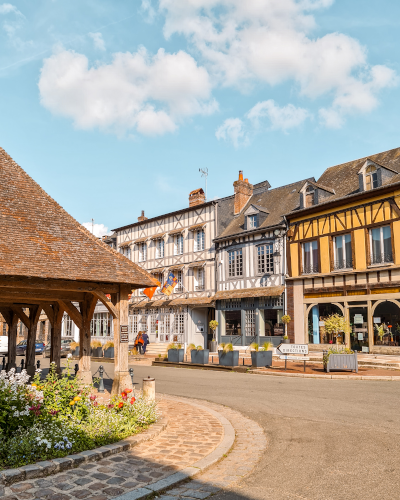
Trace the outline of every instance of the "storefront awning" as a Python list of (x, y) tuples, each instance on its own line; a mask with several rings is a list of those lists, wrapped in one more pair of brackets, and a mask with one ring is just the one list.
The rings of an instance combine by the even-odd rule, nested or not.
[(150, 241), (151, 240), (163, 239), (167, 233), (168, 232), (162, 232), (164, 233), (159, 233), (155, 235), (153, 235), (150, 237)]
[(179, 229), (175, 229), (171, 231), (170, 230), (168, 234), (171, 236), (183, 233), (184, 232), (184, 228), (177, 228)]
[(214, 297), (195, 297), (191, 298), (187, 298), (175, 299), (171, 301), (170, 305), (173, 306), (198, 306), (213, 307), (214, 305)]
[(139, 238), (134, 241), (135, 244), (138, 244), (146, 242), (149, 238), (150, 237), (141, 237), (143, 238)]
[(120, 243), (119, 247), (122, 248), (120, 247), (125, 247), (130, 246), (133, 242), (135, 240), (131, 240), (127, 241)]
[(163, 267), (164, 268), (159, 268), (153, 269), (148, 272), (151, 274), (162, 274), (164, 272), (165, 268)]
[(241, 289), (226, 291), (219, 291), (214, 295), (213, 300), (222, 300), (238, 298), (268, 297), (277, 297), (281, 296), (284, 291), (284, 286), (275, 286), (273, 287), (259, 287), (255, 288)]
[(184, 264), (180, 264), (178, 265), (173, 265), (167, 268), (167, 270), (171, 271), (176, 270), (182, 270), (185, 266)]
[(206, 222), (204, 222), (202, 223), (190, 226), (188, 229), (190, 231), (197, 231), (205, 227), (206, 226)]
[(195, 268), (204, 267), (207, 261), (205, 260), (201, 260), (203, 261), (197, 261), (190, 264), (189, 265), (188, 267), (191, 268)]

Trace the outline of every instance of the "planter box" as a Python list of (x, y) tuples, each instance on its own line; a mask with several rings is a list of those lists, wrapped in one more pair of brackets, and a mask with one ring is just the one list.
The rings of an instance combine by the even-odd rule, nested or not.
[(326, 365), (325, 364), (325, 369), (328, 373), (332, 370), (339, 370), (337, 371), (349, 370), (354, 371), (358, 374), (358, 368), (357, 351), (353, 354), (331, 354)]
[(168, 361), (170, 362), (174, 362), (176, 363), (185, 361), (184, 360), (184, 349), (169, 349), (168, 352)]
[(239, 351), (232, 351), (228, 352), (218, 351), (219, 360), (219, 364), (223, 366), (238, 366), (239, 362)]
[(92, 348), (91, 351), (92, 352), (91, 356), (94, 357), (99, 358), (103, 357), (103, 352), (101, 347), (96, 347), (98, 348)]
[(105, 350), (104, 351), (104, 357), (107, 358), (114, 358), (114, 347), (110, 347)]
[(210, 350), (207, 349), (203, 350), (191, 350), (191, 363), (202, 364), (208, 364), (209, 360), (209, 351)]
[(209, 343), (209, 351), (212, 352), (217, 352), (218, 347), (218, 343), (216, 340), (215, 342), (211, 341)]
[(282, 343), (286, 344), (290, 344), (290, 339), (284, 339), (283, 338)]
[(256, 367), (256, 368), (260, 367), (271, 366), (272, 364), (272, 351), (251, 351), (251, 355), (252, 367)]

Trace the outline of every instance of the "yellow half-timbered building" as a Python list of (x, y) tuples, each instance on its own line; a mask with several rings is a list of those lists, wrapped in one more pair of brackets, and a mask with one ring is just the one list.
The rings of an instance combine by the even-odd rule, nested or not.
[[(287, 234), (288, 279), (287, 284), (288, 310), (292, 311), (291, 336), (297, 343), (310, 343), (310, 349), (321, 350), (333, 343), (343, 344), (363, 352), (394, 354), (400, 351), (400, 148), (326, 169), (318, 181), (307, 180), (299, 191), (299, 208), (286, 216), (289, 227)], [(343, 314), (350, 324), (350, 333), (331, 335), (325, 331), (324, 320), (333, 313)]]

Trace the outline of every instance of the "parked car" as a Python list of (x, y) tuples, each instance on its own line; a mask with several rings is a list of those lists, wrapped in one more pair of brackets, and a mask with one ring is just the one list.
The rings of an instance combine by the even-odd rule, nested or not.
[(0, 336), (0, 354), (3, 355), (8, 353), (8, 336)]
[[(70, 338), (66, 337), (62, 337), (61, 340), (61, 357), (67, 357), (68, 354), (72, 353), (71, 344), (74, 340)], [(52, 344), (48, 343), (43, 353), (44, 357), (50, 357), (51, 345)]]
[[(22, 340), (16, 347), (16, 354), (20, 356), (21, 355), (25, 355), (27, 346), (27, 340)], [(35, 354), (41, 354), (44, 352), (45, 348), (45, 344), (42, 342), (36, 342), (35, 345)]]

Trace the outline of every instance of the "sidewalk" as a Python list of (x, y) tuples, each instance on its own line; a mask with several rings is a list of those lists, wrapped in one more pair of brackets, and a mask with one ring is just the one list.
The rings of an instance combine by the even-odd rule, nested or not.
[[(4, 500), (110, 500), (135, 500), (172, 487), (171, 492), (161, 498), (179, 498), (182, 494), (188, 500), (187, 490), (198, 492), (190, 498), (205, 498), (219, 489), (230, 485), (251, 471), (258, 461), (262, 452), (265, 448), (265, 438), (262, 430), (257, 424), (228, 408), (201, 401), (195, 401), (167, 396), (160, 396), (160, 407), (168, 421), (167, 428), (151, 441), (144, 442), (125, 452), (112, 455), (97, 462), (82, 463), (77, 468), (45, 477), (29, 479), (6, 487), (0, 486), (0, 497)], [(195, 481), (187, 481), (193, 476), (198, 476)], [(186, 481), (184, 485), (174, 487), (182, 481)]]

